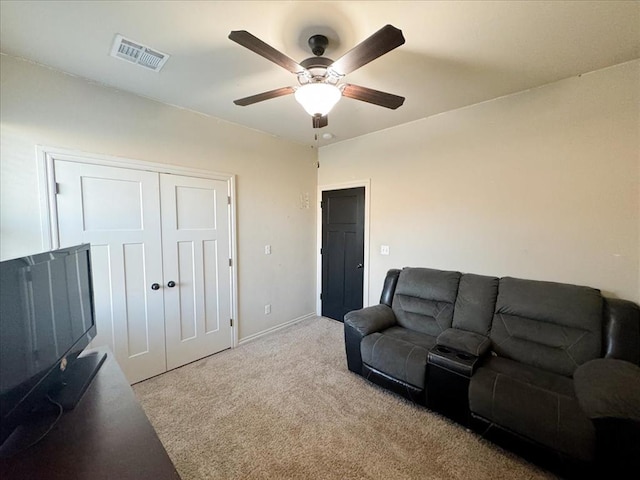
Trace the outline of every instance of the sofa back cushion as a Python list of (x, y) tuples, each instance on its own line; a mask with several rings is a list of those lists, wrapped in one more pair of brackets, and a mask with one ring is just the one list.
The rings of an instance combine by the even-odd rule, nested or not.
[(404, 268), (400, 273), (393, 300), (392, 307), (398, 324), (405, 328), (434, 336), (451, 327), (452, 323), (454, 306), (461, 274), (459, 272), (445, 271), (423, 268)]
[(601, 339), (603, 302), (599, 291), (592, 288), (574, 285), (510, 278), (500, 278), (498, 297), (490, 335), (493, 351), (497, 354), (530, 365), (570, 377), (577, 367), (589, 360), (601, 356)]
[(490, 330), (498, 293), (499, 278), (495, 277), (470, 274), (463, 274), (460, 279), (457, 297), (456, 299), (452, 326), (455, 328), (473, 332), (482, 335), (488, 335)]

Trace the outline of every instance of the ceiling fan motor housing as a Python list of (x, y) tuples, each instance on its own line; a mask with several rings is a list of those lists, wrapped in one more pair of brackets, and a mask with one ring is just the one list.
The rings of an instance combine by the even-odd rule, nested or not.
[(314, 55), (318, 56), (322, 56), (324, 54), (325, 50), (328, 45), (328, 38), (323, 35), (318, 34), (311, 36), (308, 40), (308, 44), (312, 51)]

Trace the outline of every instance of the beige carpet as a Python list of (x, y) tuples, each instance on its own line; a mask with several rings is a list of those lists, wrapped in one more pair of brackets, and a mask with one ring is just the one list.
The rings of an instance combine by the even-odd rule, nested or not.
[(325, 318), (315, 318), (297, 324), (234, 349), (229, 350), (135, 385), (134, 390), (183, 479), (533, 479), (552, 478), (549, 474), (422, 407), (416, 406), (369, 383), (346, 369), (342, 324)]

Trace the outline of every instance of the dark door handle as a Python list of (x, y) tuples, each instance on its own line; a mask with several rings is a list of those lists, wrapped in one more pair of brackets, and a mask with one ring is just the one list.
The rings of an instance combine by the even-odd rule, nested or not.
[(175, 287), (176, 285), (177, 284), (173, 281), (169, 281), (167, 284), (168, 287), (171, 288)]
[(151, 285), (151, 289), (153, 290), (157, 290), (161, 287), (160, 286), (158, 283), (154, 283)]
[(363, 264), (361, 263), (359, 264), (358, 264), (356, 268), (358, 269), (362, 269), (363, 268)]

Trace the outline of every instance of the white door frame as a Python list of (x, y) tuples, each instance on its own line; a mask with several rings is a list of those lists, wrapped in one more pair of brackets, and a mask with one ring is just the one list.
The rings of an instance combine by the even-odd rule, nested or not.
[(237, 273), (236, 212), (235, 208), (236, 202), (235, 174), (225, 173), (125, 158), (98, 154), (88, 153), (54, 147), (42, 146), (36, 147), (40, 212), (40, 219), (43, 250), (50, 250), (60, 247), (57, 228), (56, 186), (55, 182), (54, 161), (58, 160), (156, 172), (221, 180), (227, 182), (227, 189), (230, 200), (229, 209), (229, 238), (231, 267), (230, 271), (231, 293), (231, 301), (233, 324), (231, 329), (232, 341), (232, 349), (238, 345), (238, 314)]
[(321, 185), (318, 186), (317, 206), (317, 275), (316, 315), (320, 316), (322, 311), (322, 304), (320, 298), (322, 287), (322, 256), (319, 254), (322, 247), (322, 208), (321, 210), (322, 192), (326, 191), (338, 190), (361, 187), (365, 188), (364, 232), (364, 260), (363, 283), (363, 307), (369, 306), (369, 232), (370, 200), (370, 180), (367, 179), (335, 184)]

